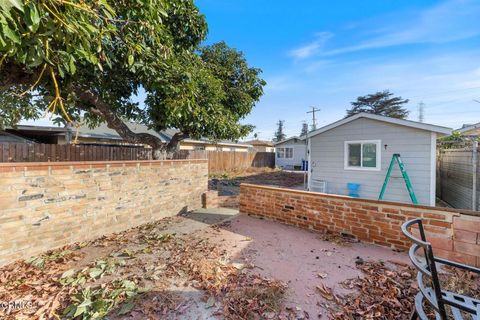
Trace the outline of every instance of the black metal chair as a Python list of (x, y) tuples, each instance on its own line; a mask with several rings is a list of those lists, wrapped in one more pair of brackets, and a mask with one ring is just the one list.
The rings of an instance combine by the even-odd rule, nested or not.
[[(465, 319), (480, 320), (480, 300), (469, 297), (452, 292), (442, 290), (439, 279), (437, 269), (437, 264), (441, 265), (445, 265), (480, 274), (480, 269), (459, 263), (439, 258), (434, 256), (431, 245), (426, 239), (422, 221), (421, 219), (415, 219), (406, 222), (402, 226), (402, 231), (413, 243), (409, 251), (409, 258), (418, 271), (417, 276), (417, 280), (420, 292), (415, 296), (415, 308), (412, 312), (411, 319), (428, 319), (424, 307), (424, 302), (432, 307), (437, 320), (447, 320), (447, 308), (450, 309), (452, 315), (455, 320), (459, 319)], [(415, 225), (418, 226), (421, 239), (416, 238), (411, 232), (410, 228)], [(430, 285), (425, 287), (424, 276), (430, 279)], [(419, 249), (423, 249), (423, 259), (416, 254)], [(464, 318), (462, 312), (469, 317)]]

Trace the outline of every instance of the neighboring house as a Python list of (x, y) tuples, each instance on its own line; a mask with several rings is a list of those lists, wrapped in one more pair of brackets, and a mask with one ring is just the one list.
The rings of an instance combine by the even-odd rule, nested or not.
[(273, 144), (273, 143), (274, 142), (256, 139), (254, 140), (246, 141), (244, 142), (245, 144), (252, 145), (254, 150), (258, 152), (275, 152), (275, 148)]
[[(103, 145), (119, 145), (132, 146), (132, 144), (124, 141), (116, 131), (110, 128), (104, 123), (92, 129), (85, 125), (76, 128), (72, 127), (54, 127), (40, 126), (20, 125), (15, 128), (7, 128), (3, 133), (17, 138), (19, 143), (24, 142), (22, 138), (38, 143), (53, 144), (66, 144), (75, 141), (80, 144)], [(211, 150), (228, 151), (247, 152), (253, 147), (250, 145), (237, 143), (230, 141), (211, 141), (207, 139), (185, 139), (180, 142), (180, 150)], [(159, 138), (165, 143), (169, 142), (172, 137), (178, 130), (170, 129), (158, 133), (144, 125), (128, 122), (127, 125), (134, 133), (148, 133)]]
[[(200, 139), (185, 139), (180, 142), (180, 150), (195, 150), (218, 151), (228, 151), (243, 152), (247, 152), (252, 149), (252, 145), (247, 144), (243, 143), (237, 143), (233, 141), (226, 140), (214, 141), (207, 139), (204, 138)], [(168, 129), (160, 132), (160, 134), (164, 140), (169, 141), (178, 130), (174, 129)]]
[[(310, 190), (314, 191), (316, 185), (325, 187), (324, 192), (343, 195), (348, 195), (347, 183), (360, 184), (359, 195), (362, 198), (378, 199), (392, 156), (396, 153), (400, 154), (412, 183), (413, 189), (420, 204), (435, 206), (436, 168), (436, 139), (441, 136), (450, 135), (452, 130), (444, 127), (417, 122), (362, 113), (341, 120), (309, 133), (308, 144), (310, 152), (309, 158), (310, 170), (308, 185)], [(395, 165), (385, 193), (384, 200), (410, 203), (411, 201), (397, 163)]]
[(275, 148), (276, 152), (275, 161), (275, 166), (283, 169), (292, 170), (302, 170), (303, 163), (306, 159), (306, 142), (304, 138), (300, 137), (292, 137), (285, 140), (278, 142), (274, 143)]
[(480, 123), (475, 123), (477, 124), (465, 124), (459, 129), (455, 131), (458, 131), (462, 136), (471, 137), (479, 137), (480, 135)]
[[(65, 144), (68, 139), (68, 129), (60, 127), (41, 126), (29, 125), (19, 125), (14, 128), (5, 128), (4, 132), (14, 136), (28, 140), (31, 142), (47, 144)], [(21, 143), (25, 141), (15, 141)]]
[[(91, 128), (86, 125), (83, 125), (77, 128), (75, 127), (70, 127), (71, 136), (71, 140), (76, 142), (80, 144), (94, 144), (117, 145), (132, 145), (131, 143), (124, 141), (122, 137), (114, 130), (108, 127), (106, 123), (103, 123), (98, 126), (94, 128)], [(125, 122), (128, 127), (132, 132), (137, 133), (147, 133), (153, 135), (162, 140), (162, 142), (167, 142), (168, 140), (158, 133), (153, 130), (149, 130), (147, 126), (131, 122)]]

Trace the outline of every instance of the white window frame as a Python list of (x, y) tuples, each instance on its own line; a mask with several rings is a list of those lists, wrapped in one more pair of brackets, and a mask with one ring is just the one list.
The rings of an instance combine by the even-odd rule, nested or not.
[[(292, 147), (277, 147), (275, 152), (276, 154), (277, 159), (294, 159), (294, 148)], [(292, 150), (292, 154), (291, 157), (287, 157), (286, 154), (286, 149), (290, 149)], [(279, 157), (279, 152), (281, 149), (283, 153), (283, 157)]]
[[(372, 171), (381, 171), (381, 140), (357, 140), (355, 141), (344, 141), (344, 169), (347, 170)], [(363, 144), (376, 144), (376, 167), (363, 167)], [(360, 165), (359, 167), (348, 166), (349, 151), (348, 146), (351, 144), (361, 144), (361, 148)]]

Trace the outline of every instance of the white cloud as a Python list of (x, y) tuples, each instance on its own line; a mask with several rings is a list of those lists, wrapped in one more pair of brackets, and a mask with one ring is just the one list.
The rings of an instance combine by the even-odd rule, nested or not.
[(316, 34), (315, 40), (310, 43), (298, 48), (294, 49), (289, 52), (289, 56), (291, 56), (299, 60), (308, 58), (315, 55), (320, 52), (328, 40), (333, 37), (333, 34), (328, 32), (321, 32)]
[[(399, 14), (395, 16), (384, 17), (381, 21), (375, 21), (369, 24), (364, 23), (361, 25), (374, 25), (366, 28), (369, 30), (356, 29), (358, 33), (371, 34), (376, 35), (355, 44), (336, 47), (326, 50), (326, 43), (332, 36), (322, 37), (303, 47), (290, 51), (290, 55), (298, 59), (305, 59), (314, 56), (333, 56), (341, 54), (373, 49), (412, 44), (431, 43), (446, 43), (458, 40), (466, 39), (480, 35), (480, 23), (478, 18), (480, 14), (480, 1), (474, 0), (449, 0), (423, 11), (412, 14)], [(350, 36), (355, 29), (349, 29)], [(321, 34), (331, 35), (328, 31)]]

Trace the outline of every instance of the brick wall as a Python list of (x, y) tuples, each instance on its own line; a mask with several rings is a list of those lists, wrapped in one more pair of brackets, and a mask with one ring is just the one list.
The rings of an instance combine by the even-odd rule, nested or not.
[(70, 243), (92, 239), (103, 235), (120, 231), (151, 221), (176, 214), (182, 211), (201, 207), (201, 195), (207, 190), (208, 168), (207, 160), (172, 160), (170, 161), (137, 161), (38, 163), (18, 163), (0, 164), (0, 265), (19, 258), (26, 258), (44, 251)]
[(243, 184), (240, 188), (240, 212), (277, 221), (307, 229), (322, 231), (330, 231), (352, 235), (362, 241), (401, 250), (405, 250), (411, 245), (402, 233), (400, 227), (404, 221), (416, 218), (422, 218), (427, 232), (427, 238), (432, 244), (436, 255), (472, 265), (480, 266), (480, 213), (476, 212), (452, 209), (436, 208), (389, 202), (351, 198), (349, 197), (286, 189)]
[(239, 195), (219, 195), (218, 191), (214, 190), (209, 190), (202, 195), (202, 208), (216, 208), (221, 207), (234, 208), (238, 208), (239, 204)]

